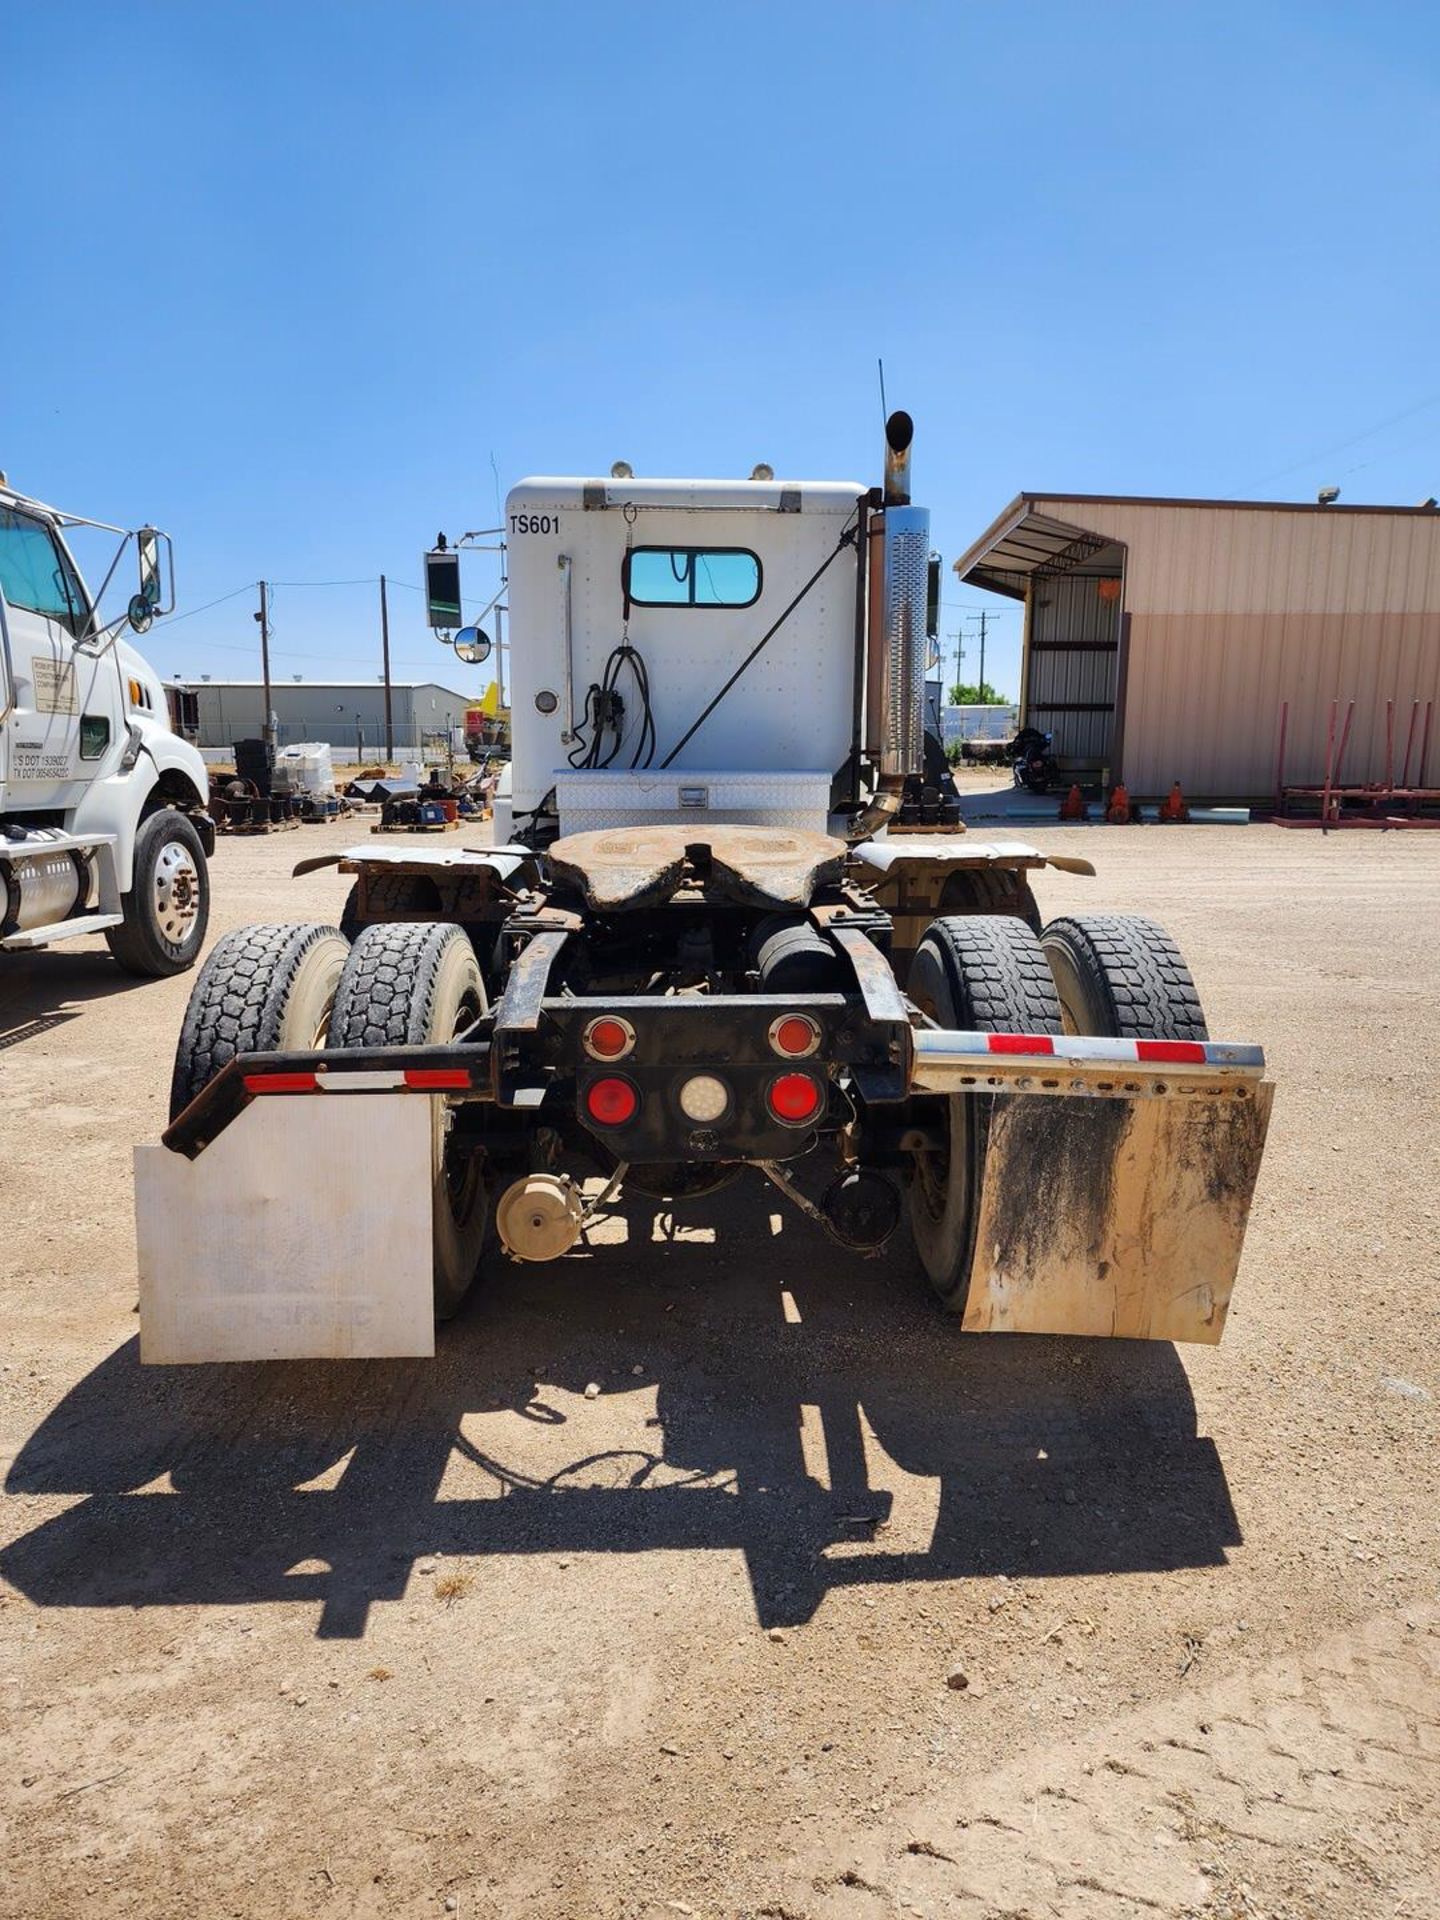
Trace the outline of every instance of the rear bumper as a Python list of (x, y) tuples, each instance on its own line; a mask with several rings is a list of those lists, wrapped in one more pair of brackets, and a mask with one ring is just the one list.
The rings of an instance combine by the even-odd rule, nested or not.
[(948, 1094), (1001, 1092), (1125, 1099), (1203, 1094), (1246, 1097), (1265, 1076), (1264, 1049), (1252, 1044), (962, 1032), (930, 1029), (915, 1033), (909, 1086), (912, 1092)]
[[(930, 1029), (885, 1036), (879, 1056), (868, 1061), (834, 1055), (843, 1037), (864, 1022), (847, 996), (734, 997), (759, 1032), (780, 1012), (799, 1007), (823, 1021), (828, 1041), (812, 1065), (818, 1073), (846, 1076), (867, 1099), (867, 1079), (885, 1099), (930, 1095), (1003, 1093), (1112, 1099), (1251, 1099), (1265, 1072), (1263, 1048), (1242, 1043), (1145, 1041), (984, 1033)], [(164, 1146), (193, 1160), (256, 1098), (407, 1093), (456, 1101), (488, 1101), (519, 1109), (537, 1107), (546, 1089), (545, 1072), (556, 1078), (577, 1074), (571, 1027), (582, 1028), (588, 1011), (656, 1010), (654, 1044), (663, 1049), (654, 1077), (721, 1062), (732, 1071), (734, 1058), (723, 1051), (733, 1014), (721, 997), (691, 1002), (567, 1001), (552, 1064), (530, 1053), (522, 1067), (490, 1038), (447, 1045), (251, 1054), (232, 1060), (162, 1135)], [(618, 1069), (639, 1076), (642, 1065), (625, 1061)], [(756, 1072), (784, 1066), (771, 1055)], [(846, 1046), (849, 1056), (867, 1050), (860, 1041)]]

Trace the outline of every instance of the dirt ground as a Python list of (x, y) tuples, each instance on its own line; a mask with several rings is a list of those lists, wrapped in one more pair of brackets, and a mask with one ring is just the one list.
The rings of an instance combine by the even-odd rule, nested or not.
[[(0, 962), (0, 1325), (0, 1912), (7, 1920), (333, 1916), (769, 1916), (771, 1920), (869, 1920), (898, 1915), (1419, 1919), (1440, 1907), (1440, 1614), (1436, 1614), (1440, 1102), (1440, 848), (1426, 835), (1288, 833), (1264, 828), (1024, 829), (1038, 843), (1093, 857), (1101, 877), (1041, 876), (1044, 909), (1145, 909), (1170, 925), (1195, 971), (1215, 1036), (1263, 1041), (1280, 1094), (1228, 1334), (1219, 1350), (960, 1336), (930, 1304), (907, 1245), (874, 1263), (842, 1257), (755, 1181), (670, 1217), (632, 1204), (598, 1247), (550, 1269), (501, 1268), (441, 1338), (434, 1362), (139, 1370), (129, 1153), (158, 1134), (187, 982), (129, 983), (94, 941)], [(330, 872), (291, 882), (293, 860), (364, 836), (343, 824), (219, 847), (212, 934), (252, 919), (336, 919), (347, 882)]]

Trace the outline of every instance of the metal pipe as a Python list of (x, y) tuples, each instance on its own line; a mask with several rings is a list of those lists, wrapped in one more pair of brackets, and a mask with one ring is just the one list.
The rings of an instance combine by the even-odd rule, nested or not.
[(1332, 700), (1330, 707), (1324, 780), (1321, 801), (1321, 817), (1322, 823), (1328, 822), (1330, 802), (1330, 792), (1334, 768), (1334, 747), (1338, 701)]
[(1355, 707), (1355, 703), (1353, 699), (1348, 703), (1345, 721), (1335, 759), (1334, 783), (1337, 788), (1341, 785), (1341, 769), (1351, 729)]
[[(572, 558), (567, 554), (560, 554), (557, 559), (564, 576), (563, 620), (563, 640), (565, 683), (565, 714), (562, 744), (570, 744), (574, 738), (574, 678), (573, 655)], [(497, 674), (499, 662), (497, 648)]]
[(1420, 703), (1418, 699), (1413, 699), (1407, 732), (1404, 761), (1401, 776), (1401, 787), (1408, 787), (1411, 756), (1413, 748), (1415, 731), (1419, 712)]
[(849, 774), (849, 798), (852, 805), (858, 805), (860, 797), (860, 766), (863, 749), (864, 705), (868, 671), (867, 635), (867, 586), (869, 506), (868, 496), (862, 495), (857, 503), (856, 562), (854, 609), (854, 649), (852, 703), (852, 731)]
[(910, 454), (914, 431), (913, 421), (907, 413), (898, 410), (887, 418), (885, 425), (886, 445), (884, 496), (886, 505), (908, 505), (910, 501)]
[(1281, 701), (1274, 794), (1274, 810), (1277, 814), (1283, 811), (1283, 779), (1287, 730), (1288, 726), (1288, 701)]
[(884, 607), (884, 544), (885, 516), (882, 508), (870, 514), (867, 527), (868, 549), (866, 568), (868, 609), (867, 620), (865, 737), (867, 756), (875, 766), (879, 767), (884, 741), (884, 664), (885, 642)]

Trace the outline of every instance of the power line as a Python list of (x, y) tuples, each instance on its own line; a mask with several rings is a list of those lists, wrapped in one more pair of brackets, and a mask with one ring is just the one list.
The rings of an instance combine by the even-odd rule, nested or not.
[[(1254, 491), (1320, 460), (1347, 449), (1435, 405), (1440, 403), (1440, 393), (1417, 402), (1356, 435), (1310, 454), (1250, 485), (1244, 492)], [(1242, 497), (1235, 493), (1226, 498)]]
[[(234, 590), (198, 607), (190, 609), (183, 613), (168, 616), (166, 622), (167, 629), (182, 620), (193, 617), (225, 602), (254, 591), (254, 583), (248, 582)], [(243, 649), (248, 652), (253, 649)]]
[(313, 581), (308, 580), (290, 581), (271, 581), (269, 585), (276, 586), (307, 588), (328, 588), (358, 586), (372, 586), (378, 584), (378, 575), (354, 579)]

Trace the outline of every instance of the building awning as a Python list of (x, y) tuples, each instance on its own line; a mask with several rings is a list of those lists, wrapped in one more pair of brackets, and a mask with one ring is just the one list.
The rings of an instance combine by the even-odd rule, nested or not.
[(1096, 572), (1112, 571), (1118, 578), (1123, 568), (1123, 551), (1110, 537), (1058, 519), (1036, 507), (1041, 496), (1022, 494), (1006, 508), (986, 532), (954, 562), (953, 571), (962, 581), (1015, 599), (1023, 599), (1032, 578), (1050, 577), (1084, 567)]

